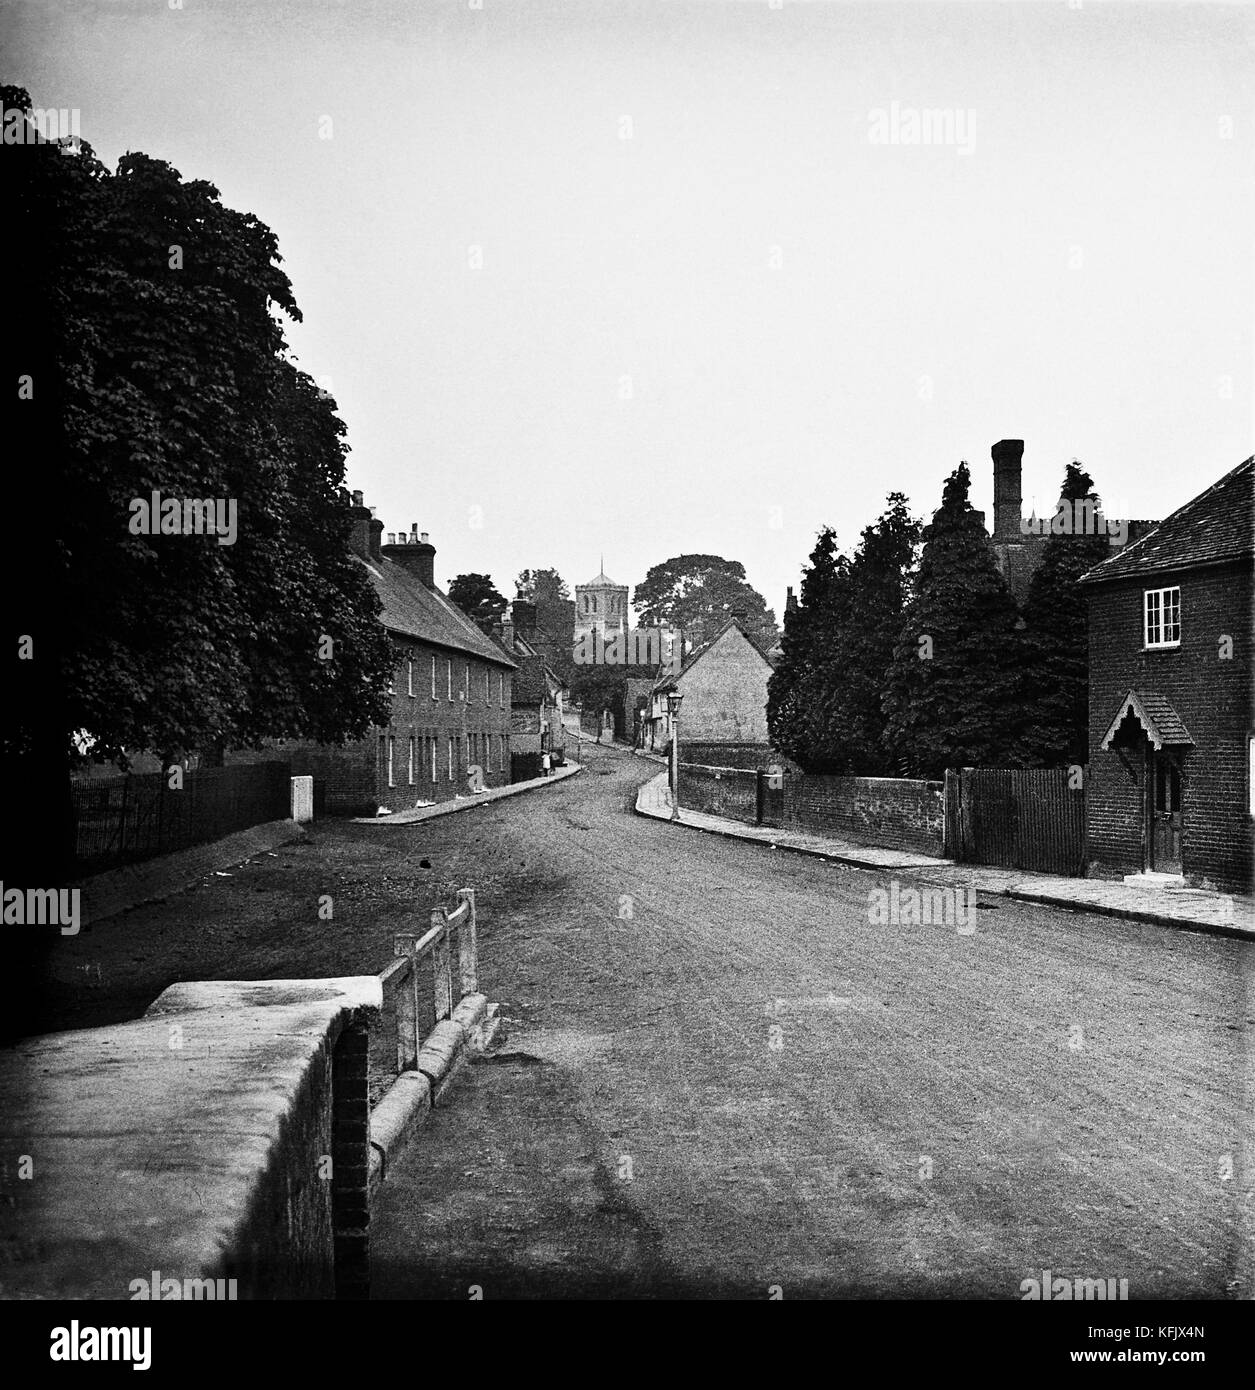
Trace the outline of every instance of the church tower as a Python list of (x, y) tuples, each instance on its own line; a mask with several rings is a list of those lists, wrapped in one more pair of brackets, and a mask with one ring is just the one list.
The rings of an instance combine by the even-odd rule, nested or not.
[(586, 633), (595, 633), (604, 641), (611, 640), (616, 633), (627, 633), (629, 629), (628, 607), (629, 587), (617, 584), (604, 573), (604, 559), (601, 572), (587, 583), (575, 585), (575, 627), (574, 636), (577, 644)]

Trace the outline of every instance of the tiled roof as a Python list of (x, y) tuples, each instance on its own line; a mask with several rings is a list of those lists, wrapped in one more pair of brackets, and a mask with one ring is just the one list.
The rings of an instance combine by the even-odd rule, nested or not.
[(1082, 582), (1097, 583), (1148, 573), (1221, 562), (1255, 554), (1255, 456), (1251, 457), (1165, 519), (1156, 528), (1082, 576)]
[(388, 559), (364, 562), (383, 605), (381, 620), (389, 631), (462, 652), (505, 667), (514, 667), (515, 663), (438, 589), (428, 587), (401, 565)]
[(618, 584), (607, 576), (603, 571), (594, 578), (583, 585), (576, 587), (585, 588), (594, 588), (603, 587), (620, 588), (627, 587)]
[(1184, 723), (1168, 699), (1158, 692), (1146, 690), (1130, 690), (1100, 744), (1104, 750), (1109, 748), (1126, 716), (1131, 713), (1137, 718), (1150, 742), (1158, 749), (1166, 745), (1192, 745), (1194, 741)]

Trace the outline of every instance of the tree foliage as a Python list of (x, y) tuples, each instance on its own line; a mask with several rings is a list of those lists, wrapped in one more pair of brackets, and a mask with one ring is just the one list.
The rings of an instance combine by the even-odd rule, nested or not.
[(764, 598), (747, 582), (743, 564), (713, 555), (691, 554), (673, 557), (650, 568), (644, 580), (635, 587), (633, 602), (640, 627), (670, 627), (682, 630), (691, 643), (709, 640), (734, 611), (745, 610), (744, 631), (765, 650), (771, 649), (780, 637), (773, 611), (766, 606)]
[(968, 500), (970, 476), (965, 462), (946, 481), (941, 505), (923, 534), (924, 544), (914, 591), (892, 660), (884, 699), (885, 747), (899, 770), (907, 775), (939, 778), (951, 766), (1018, 766), (1023, 762), (1021, 645), (1016, 604), (992, 554), (981, 519)]
[(522, 570), (516, 581), (516, 597), (538, 605), (559, 601), (568, 601), (571, 597), (570, 591), (566, 583), (555, 569), (548, 568)]
[(449, 599), (469, 617), (486, 634), (490, 635), (504, 617), (508, 606), (506, 600), (496, 588), (490, 576), (477, 573), (467, 573), (455, 577), (450, 583), (447, 591)]
[(773, 744), (809, 771), (876, 776), (892, 771), (885, 748), (882, 700), (886, 676), (901, 628), (909, 578), (921, 524), (910, 515), (903, 494), (890, 493), (883, 516), (864, 530), (852, 560), (837, 554), (835, 534), (829, 528), (822, 532), (804, 576), (800, 606), (786, 617), (782, 659), (769, 684), (768, 720)]
[[(1081, 575), (1112, 555), (1107, 538), (1094, 532), (1073, 534), (1051, 529), (1040, 564), (1032, 576), (1024, 608), (1026, 652), (1026, 718), (1024, 736), (1030, 757), (1044, 764), (1085, 764), (1088, 754), (1088, 601), (1078, 581)], [(1097, 512), (1097, 500), (1090, 475), (1075, 461), (1067, 466), (1060, 499), (1069, 515), (1076, 517), (1072, 504), (1088, 499)]]
[[(75, 731), (87, 731), (95, 758), (111, 760), (141, 748), (165, 756), (215, 745), (252, 746), (272, 736), (333, 741), (360, 736), (385, 716), (393, 657), (368, 574), (348, 553), (349, 497), (344, 487), (345, 429), (329, 400), (288, 356), (282, 318), (301, 318), (272, 233), (257, 217), (225, 208), (211, 183), (184, 180), (169, 164), (138, 153), (125, 155), (111, 174), (86, 145), (75, 155), (52, 150), (34, 178), (27, 231), (52, 245), (48, 305), (60, 382), (55, 447), (59, 496), (39, 510), (56, 609), (40, 621), (55, 625), (59, 739), (67, 748)], [(236, 503), (238, 522), (233, 545), (211, 535), (133, 534), (130, 504), (157, 491), (163, 499), (223, 499)], [(34, 721), (28, 708), (9, 729), (9, 752), (28, 746)]]

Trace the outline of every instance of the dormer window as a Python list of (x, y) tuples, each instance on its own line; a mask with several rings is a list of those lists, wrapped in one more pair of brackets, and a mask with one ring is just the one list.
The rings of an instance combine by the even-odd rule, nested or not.
[(1180, 587), (1144, 591), (1144, 644), (1146, 648), (1158, 648), (1179, 647), (1181, 639), (1180, 602)]

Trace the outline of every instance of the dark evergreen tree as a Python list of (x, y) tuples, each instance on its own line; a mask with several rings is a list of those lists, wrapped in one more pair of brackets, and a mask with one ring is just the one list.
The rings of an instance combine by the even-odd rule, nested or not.
[(940, 778), (948, 766), (1018, 766), (1025, 760), (1018, 729), (1022, 721), (1021, 648), (1016, 604), (995, 562), (982, 522), (969, 503), (969, 470), (965, 461), (946, 481), (942, 502), (923, 534), (924, 544), (914, 592), (890, 667), (884, 699), (885, 746), (897, 770), (906, 775)]
[(846, 611), (833, 648), (827, 655), (827, 704), (818, 712), (822, 723), (824, 760), (833, 771), (862, 776), (891, 775), (894, 771), (884, 747), (885, 718), (882, 703), (887, 675), (901, 631), (914, 560), (921, 533), (921, 522), (910, 515), (904, 494), (889, 493), (885, 512), (862, 532), (860, 544), (850, 565)]
[(1088, 602), (1078, 581), (1081, 575), (1112, 555), (1108, 539), (1090, 522), (1097, 517), (1097, 501), (1089, 474), (1076, 461), (1068, 465), (1059, 503), (1040, 565), (1032, 576), (1024, 610), (1025, 665), (1027, 680), (1024, 739), (1031, 759), (1046, 765), (1085, 764), (1088, 751)]
[(830, 659), (849, 614), (849, 560), (838, 553), (835, 532), (831, 527), (822, 528), (803, 574), (797, 609), (786, 612), (781, 660), (769, 679), (767, 714), (769, 734), (773, 747), (809, 771), (828, 771), (828, 750), (822, 713), (831, 698), (835, 669)]

